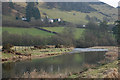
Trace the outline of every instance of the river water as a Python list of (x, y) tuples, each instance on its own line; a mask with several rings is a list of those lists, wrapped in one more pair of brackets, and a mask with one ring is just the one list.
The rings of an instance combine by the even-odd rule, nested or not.
[(98, 49), (82, 48), (75, 48), (73, 51), (68, 54), (60, 55), (61, 56), (52, 57), (41, 59), (36, 59), (24, 61), (18, 62), (3, 63), (2, 66), (3, 69), (2, 74), (3, 74), (2, 77), (5, 78), (14, 78), (19, 76), (19, 77), (23, 75), (23, 74), (27, 72), (30, 73), (34, 70), (36, 70), (38, 72), (44, 71), (44, 72), (52, 74), (65, 73), (74, 72), (78, 72), (82, 71), (88, 67), (92, 66), (90, 65), (94, 65), (97, 66), (101, 64), (98, 62), (105, 60), (105, 56), (104, 56), (107, 50), (108, 49)]

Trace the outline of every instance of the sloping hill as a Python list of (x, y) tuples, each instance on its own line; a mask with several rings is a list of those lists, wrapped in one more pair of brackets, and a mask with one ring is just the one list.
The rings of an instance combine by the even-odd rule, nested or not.
[(99, 13), (103, 15), (108, 18), (108, 20), (112, 21), (111, 22), (115, 20), (117, 20), (118, 16), (118, 9), (110, 6), (111, 5), (104, 4), (100, 5), (96, 4), (91, 4), (93, 5), (89, 5), (94, 8), (95, 8), (98, 12)]
[(102, 20), (106, 20), (110, 23), (113, 23), (117, 18), (117, 9), (113, 7), (110, 6), (110, 5), (100, 2), (82, 3), (78, 3), (72, 2), (74, 3), (49, 3), (39, 4), (38, 7), (41, 12), (41, 13), (43, 17), (45, 16), (44, 13), (46, 13), (48, 17), (53, 18), (61, 18), (65, 21), (75, 24), (85, 24), (89, 21), (87, 19), (86, 21), (86, 16), (89, 15), (90, 17), (94, 17), (102, 21)]
[[(39, 9), (42, 17), (43, 19), (46, 15), (47, 16), (50, 18), (60, 18), (64, 21), (69, 22), (75, 24), (82, 24), (82, 25), (87, 23), (89, 21), (86, 18), (86, 16), (94, 17), (102, 21), (103, 19), (109, 21), (109, 23), (113, 23), (117, 18), (117, 9), (110, 6), (104, 3), (99, 2), (95, 3), (97, 2), (91, 3), (74, 3), (76, 2), (70, 3), (45, 3), (41, 2), (43, 3), (39, 3), (36, 5)], [(13, 11), (11, 12), (12, 16), (10, 15), (6, 15), (6, 16), (10, 16), (12, 19), (12, 21), (14, 17), (14, 20), (18, 13), (21, 16), (25, 16), (25, 11), (27, 3), (14, 3), (15, 8), (11, 10)], [(5, 16), (5, 18), (6, 20), (7, 18)], [(4, 17), (3, 19), (4, 21)]]

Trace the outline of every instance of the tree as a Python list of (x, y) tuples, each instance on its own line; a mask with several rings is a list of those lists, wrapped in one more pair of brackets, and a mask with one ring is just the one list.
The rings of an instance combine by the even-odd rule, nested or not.
[(61, 44), (60, 45), (68, 46), (66, 47), (70, 46), (74, 46), (75, 38), (74, 34), (75, 30), (75, 28), (73, 27), (68, 27), (64, 28), (63, 32), (58, 34), (59, 35), (54, 35), (56, 36), (51, 37), (51, 39), (49, 44), (57, 45)]
[(33, 17), (36, 19), (40, 19), (41, 18), (39, 9), (36, 7), (35, 8), (35, 3), (33, 2), (28, 2), (26, 9), (26, 17), (28, 22), (31, 21), (32, 16)]
[(80, 43), (76, 45), (79, 47), (84, 47), (99, 46), (107, 46), (116, 45), (115, 39), (114, 38), (111, 33), (109, 33), (107, 28), (108, 26), (106, 22), (101, 22), (100, 25), (97, 24), (93, 22), (89, 22), (87, 25), (87, 27), (83, 35), (85, 36), (83, 38), (78, 40), (77, 43)]
[(100, 23), (100, 27), (101, 31), (107, 31), (108, 26), (106, 21), (104, 21)]
[(33, 11), (33, 17), (36, 19), (40, 19), (41, 16), (40, 15), (39, 9), (35, 7)]
[(28, 22), (31, 21), (32, 13), (34, 12), (32, 12), (34, 5), (34, 3), (33, 2), (29, 2), (27, 3), (26, 12), (26, 17)]

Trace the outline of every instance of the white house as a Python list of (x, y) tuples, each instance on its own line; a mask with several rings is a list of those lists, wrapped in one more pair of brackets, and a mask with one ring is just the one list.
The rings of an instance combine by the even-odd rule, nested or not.
[(52, 19), (48, 19), (48, 22), (53, 23), (55, 21)]
[(83, 25), (84, 29), (86, 26), (87, 25)]
[(62, 19), (58, 18), (58, 22), (61, 22), (61, 20)]
[(22, 21), (26, 21), (28, 19), (23, 17), (22, 16)]

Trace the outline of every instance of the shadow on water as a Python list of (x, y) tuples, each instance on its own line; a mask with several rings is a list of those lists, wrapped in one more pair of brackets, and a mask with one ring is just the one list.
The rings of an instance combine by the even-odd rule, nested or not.
[(78, 54), (78, 52), (74, 54), (67, 54), (54, 57), (52, 57), (41, 59), (34, 59), (30, 61), (13, 62), (9, 63), (4, 63), (2, 64), (3, 70), (3, 78), (14, 78), (18, 76), (21, 76), (26, 72), (30, 73), (31, 72), (34, 70), (38, 71), (36, 72), (44, 71), (51, 74), (61, 73), (72, 72), (79, 72), (86, 68), (91, 66), (92, 65), (101, 65), (98, 62), (102, 61), (100, 60), (105, 60), (105, 56), (104, 56), (106, 52), (104, 51), (98, 51), (100, 52), (93, 51), (95, 52), (91, 51), (93, 52), (79, 52)]

